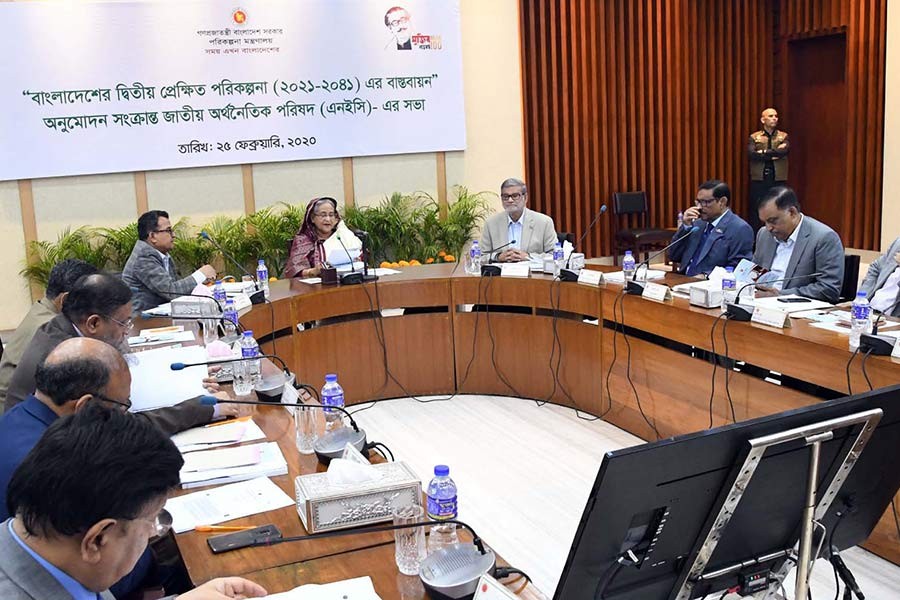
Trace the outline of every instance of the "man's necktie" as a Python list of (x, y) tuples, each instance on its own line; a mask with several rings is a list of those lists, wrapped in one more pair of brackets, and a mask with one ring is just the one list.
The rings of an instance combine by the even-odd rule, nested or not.
[(713, 223), (708, 223), (702, 234), (699, 242), (695, 249), (692, 257), (685, 272), (687, 275), (692, 276), (697, 274), (695, 271), (700, 256), (709, 235), (713, 229)]

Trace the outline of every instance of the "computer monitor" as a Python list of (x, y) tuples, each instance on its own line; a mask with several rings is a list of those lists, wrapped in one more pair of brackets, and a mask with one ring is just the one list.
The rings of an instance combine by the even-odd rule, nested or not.
[[(573, 600), (623, 599), (634, 600), (674, 600), (703, 544), (749, 451), (749, 440), (878, 408), (883, 413), (867, 444), (821, 521), (836, 548), (843, 549), (865, 541), (889, 505), (900, 485), (900, 385), (855, 396), (607, 453), (604, 457), (577, 530), (554, 599)], [(773, 558), (695, 585), (688, 596), (696, 599), (738, 585), (743, 579), (783, 568), (787, 559), (780, 551), (793, 548), (799, 539), (810, 458), (809, 446), (800, 441), (773, 448), (765, 453), (703, 571), (709, 573), (769, 555)], [(819, 499), (835, 476), (862, 429), (859, 425), (836, 429), (833, 439), (822, 442), (819, 478)], [(637, 560), (616, 568), (618, 559), (631, 548)]]

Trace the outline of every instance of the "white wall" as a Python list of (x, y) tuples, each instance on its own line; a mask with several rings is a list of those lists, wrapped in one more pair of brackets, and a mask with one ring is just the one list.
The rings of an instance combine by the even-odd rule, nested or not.
[(887, 2), (887, 32), (885, 100), (884, 147), (884, 158), (881, 238), (882, 250), (886, 250), (890, 243), (900, 235), (900, 167), (900, 113), (896, 108), (900, 103), (900, 2)]
[[(461, 0), (464, 84), (467, 134), (467, 150), (446, 154), (447, 186), (465, 185), (472, 191), (495, 190), (503, 178), (524, 175), (518, 0)], [(54, 240), (61, 230), (82, 225), (117, 226), (137, 219), (135, 181), (132, 173), (33, 180), (32, 184), (38, 239)], [(146, 172), (148, 207), (169, 210), (175, 220), (186, 216), (196, 225), (216, 214), (238, 215), (245, 210), (241, 166), (216, 167)], [(342, 200), (344, 192), (342, 159), (333, 159), (253, 165), (253, 188), (257, 209), (282, 201), (302, 203), (315, 196), (330, 195)], [(353, 183), (357, 202), (363, 206), (393, 192), (424, 191), (437, 197), (437, 161), (435, 153), (354, 158)], [(0, 278), (13, 282), (0, 297), (0, 330), (13, 329), (25, 314), (31, 301), (28, 285), (18, 274), (24, 264), (25, 245), (17, 182), (0, 182)]]

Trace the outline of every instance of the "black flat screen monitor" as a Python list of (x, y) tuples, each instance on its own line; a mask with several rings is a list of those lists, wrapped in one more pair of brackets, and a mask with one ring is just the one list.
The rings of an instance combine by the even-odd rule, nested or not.
[[(577, 530), (554, 600), (596, 600), (600, 597), (619, 600), (673, 600), (683, 580), (749, 450), (748, 440), (872, 409), (881, 409), (884, 415), (822, 522), (830, 533), (838, 519), (835, 512), (849, 506), (834, 532), (833, 545), (842, 550), (866, 540), (900, 488), (900, 385), (855, 396), (607, 453), (604, 457)], [(800, 441), (767, 450), (708, 563), (706, 573), (794, 546), (799, 538), (810, 456), (808, 447)], [(819, 487), (820, 496), (834, 476), (861, 429), (857, 425), (837, 430), (833, 439), (822, 444)], [(690, 594), (693, 599), (738, 585), (737, 572), (697, 585)], [(604, 577), (615, 570), (615, 560), (630, 548), (635, 550), (639, 563), (623, 566), (601, 587)], [(770, 560), (764, 567), (781, 568), (786, 558)]]

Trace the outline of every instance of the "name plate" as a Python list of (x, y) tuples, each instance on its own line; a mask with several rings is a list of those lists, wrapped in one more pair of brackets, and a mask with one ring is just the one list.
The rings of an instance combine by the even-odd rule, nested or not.
[(664, 301), (672, 298), (671, 289), (666, 285), (649, 282), (645, 282), (642, 294), (641, 294), (643, 298), (658, 301)]
[(751, 322), (779, 328), (791, 328), (791, 321), (787, 312), (774, 308), (770, 308), (757, 305), (754, 310), (753, 314), (751, 318)]
[(578, 276), (577, 282), (588, 285), (599, 286), (603, 279), (603, 274), (601, 271), (597, 271), (586, 269), (582, 269)]
[(506, 277), (525, 278), (529, 277), (530, 269), (530, 263), (523, 261), (524, 262), (508, 263), (501, 264), (501, 276)]
[(896, 342), (895, 343), (891, 356), (895, 358), (900, 358), (900, 337), (898, 337)]

